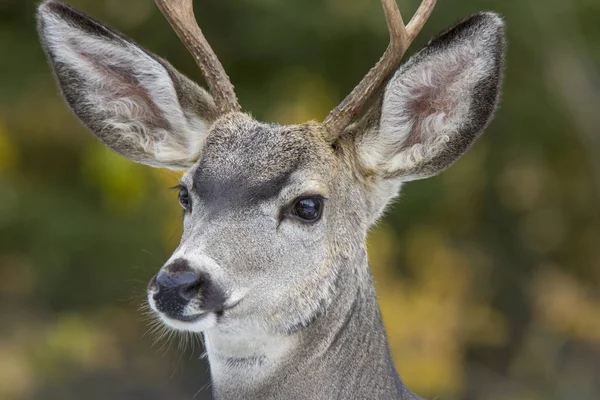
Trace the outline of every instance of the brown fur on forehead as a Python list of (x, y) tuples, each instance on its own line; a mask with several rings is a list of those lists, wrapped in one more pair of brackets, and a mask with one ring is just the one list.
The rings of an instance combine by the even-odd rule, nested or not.
[(290, 176), (298, 170), (311, 168), (319, 165), (332, 155), (332, 151), (320, 137), (321, 126), (315, 123), (290, 126), (260, 123), (243, 114), (231, 114), (215, 123), (207, 138), (193, 179), (194, 189), (200, 198), (207, 202), (216, 202), (223, 205), (233, 203), (239, 204), (260, 202), (276, 196), (288, 183)]

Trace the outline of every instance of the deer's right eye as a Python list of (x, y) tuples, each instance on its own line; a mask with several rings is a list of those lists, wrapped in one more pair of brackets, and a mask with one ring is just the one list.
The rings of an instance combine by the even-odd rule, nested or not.
[(189, 193), (187, 189), (185, 187), (181, 187), (179, 193), (179, 202), (182, 207), (186, 210), (189, 209), (190, 205)]

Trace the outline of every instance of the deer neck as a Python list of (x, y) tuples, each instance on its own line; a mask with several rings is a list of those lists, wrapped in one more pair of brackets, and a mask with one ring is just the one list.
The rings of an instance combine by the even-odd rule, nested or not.
[(364, 248), (352, 261), (344, 263), (338, 284), (339, 292), (325, 313), (314, 320), (308, 327), (294, 334), (273, 336), (228, 335), (222, 332), (205, 333), (207, 352), (211, 368), (214, 394), (217, 399), (267, 399), (271, 398), (300, 399), (329, 399), (333, 398), (356, 399), (416, 399), (402, 384), (395, 369), (390, 353)]

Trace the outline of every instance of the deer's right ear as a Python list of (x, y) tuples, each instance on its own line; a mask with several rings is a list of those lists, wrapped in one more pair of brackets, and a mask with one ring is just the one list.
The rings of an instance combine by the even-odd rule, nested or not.
[(129, 39), (67, 5), (55, 0), (43, 2), (38, 11), (38, 28), (41, 40), (64, 97), (76, 116), (108, 147), (133, 161), (157, 167), (173, 169), (185, 169), (193, 165), (198, 156), (209, 126), (218, 115), (212, 97), (204, 90), (178, 72), (166, 62), (144, 50)]
[(379, 112), (379, 123), (357, 139), (357, 148), (360, 161), (367, 170), (376, 172), (385, 178), (407, 181), (425, 178), (438, 174), (460, 158), (481, 134), (489, 122), (498, 103), (501, 83), (505, 48), (505, 32), (503, 20), (494, 13), (480, 13), (462, 21), (433, 40), (399, 69), (387, 84)]

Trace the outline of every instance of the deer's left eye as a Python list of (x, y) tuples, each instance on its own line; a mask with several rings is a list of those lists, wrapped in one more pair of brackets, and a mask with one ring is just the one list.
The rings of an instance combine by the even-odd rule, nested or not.
[(296, 201), (292, 209), (292, 215), (303, 222), (308, 223), (313, 223), (318, 221), (321, 217), (323, 209), (323, 205), (324, 199), (318, 196), (312, 196), (314, 197), (301, 198)]
[(189, 209), (190, 205), (189, 193), (187, 189), (184, 187), (182, 187), (179, 192), (179, 202), (182, 207), (186, 210)]

